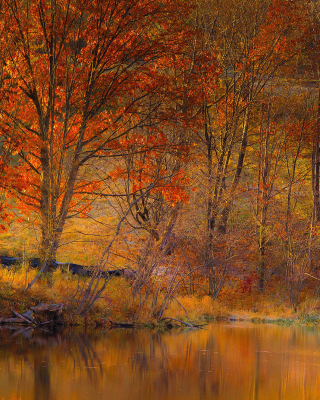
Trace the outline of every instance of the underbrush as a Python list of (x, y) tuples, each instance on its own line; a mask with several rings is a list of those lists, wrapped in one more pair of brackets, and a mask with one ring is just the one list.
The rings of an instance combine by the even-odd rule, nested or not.
[(210, 296), (201, 294), (187, 295), (178, 290), (167, 303), (166, 290), (160, 291), (157, 295), (155, 303), (155, 293), (151, 288), (149, 292), (141, 292), (134, 296), (131, 282), (122, 277), (115, 277), (110, 280), (94, 305), (85, 316), (80, 316), (77, 310), (79, 302), (89, 285), (90, 278), (80, 277), (71, 273), (58, 269), (49, 276), (44, 276), (37, 280), (29, 291), (25, 290), (28, 284), (36, 275), (37, 271), (29, 268), (22, 264), (14, 268), (0, 268), (0, 297), (1, 317), (13, 317), (12, 309), (20, 313), (26, 312), (30, 307), (44, 303), (63, 303), (64, 309), (62, 319), (65, 324), (88, 324), (104, 326), (111, 322), (120, 323), (131, 323), (139, 325), (156, 325), (163, 319), (170, 318), (189, 323), (194, 323), (215, 320), (243, 319), (261, 322), (316, 324), (320, 321), (320, 299), (314, 299), (306, 294), (295, 312), (287, 303), (281, 293), (276, 291), (261, 293), (257, 290), (253, 290), (249, 293), (241, 293), (234, 288), (224, 289), (221, 293), (219, 299), (214, 301)]

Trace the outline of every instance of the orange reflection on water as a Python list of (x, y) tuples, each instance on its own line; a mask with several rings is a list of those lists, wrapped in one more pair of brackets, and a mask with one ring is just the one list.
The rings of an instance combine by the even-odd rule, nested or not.
[(2, 329), (0, 333), (0, 399), (13, 400), (89, 400), (109, 399), (122, 400), (210, 400), (313, 400), (320, 399), (320, 335), (317, 329), (240, 323), (236, 324), (211, 324), (206, 330), (183, 332), (160, 333), (141, 330), (134, 331), (118, 330), (99, 332), (68, 332), (46, 336), (29, 330), (19, 333)]

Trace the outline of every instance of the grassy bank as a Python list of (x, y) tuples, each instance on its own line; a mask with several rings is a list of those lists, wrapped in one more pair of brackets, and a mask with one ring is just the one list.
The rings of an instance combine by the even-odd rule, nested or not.
[[(89, 284), (89, 279), (73, 275), (69, 272), (64, 272), (59, 269), (53, 272), (48, 283), (48, 277), (40, 278), (29, 291), (24, 290), (34, 277), (37, 271), (21, 266), (10, 269), (0, 268), (0, 318), (13, 317), (13, 310), (22, 314), (34, 306), (44, 303), (63, 303), (63, 312), (61, 316), (61, 323), (68, 325), (80, 325), (109, 326), (111, 321), (145, 326), (170, 324), (179, 325), (177, 320), (193, 324), (199, 324), (214, 320), (288, 323), (311, 324), (318, 324), (320, 320), (320, 300), (305, 298), (296, 310), (289, 307), (284, 300), (276, 293), (267, 295), (254, 290), (245, 294), (235, 291), (225, 290), (222, 294), (220, 299), (214, 301), (207, 295), (195, 295), (191, 296), (178, 291), (165, 308), (165, 292), (158, 294), (157, 302), (155, 306), (153, 293), (143, 302), (139, 296), (133, 296), (131, 283), (122, 277), (114, 277), (107, 284), (99, 299), (86, 315), (80, 315), (77, 308), (80, 300)], [(165, 309), (161, 317), (162, 323), (159, 318), (159, 310)]]

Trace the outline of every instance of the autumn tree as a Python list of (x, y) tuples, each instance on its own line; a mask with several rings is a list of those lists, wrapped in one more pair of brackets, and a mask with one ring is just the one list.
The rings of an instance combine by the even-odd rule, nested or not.
[[(219, 87), (209, 102), (203, 103), (202, 110), (204, 121), (202, 129), (197, 131), (197, 140), (199, 144), (199, 153), (203, 155), (203, 170), (206, 176), (204, 184), (206, 191), (207, 254), (205, 257), (209, 266), (209, 274), (214, 275), (215, 242), (220, 234), (226, 233), (228, 220), (235, 194), (239, 186), (245, 163), (246, 152), (250, 146), (249, 135), (256, 124), (256, 105), (263, 89), (269, 85), (283, 67), (295, 54), (299, 36), (300, 12), (298, 3), (283, 1), (248, 1), (223, 3), (209, 0), (200, 3), (195, 19), (195, 25), (206, 33), (203, 45), (216, 51), (222, 72), (220, 76)], [(208, 286), (213, 287), (214, 277), (211, 277), (212, 283)]]
[(320, 34), (319, 30), (320, 12), (320, 6), (318, 1), (309, 1), (306, 8), (307, 22), (306, 32), (304, 38), (304, 46), (299, 59), (300, 63), (303, 67), (303, 73), (299, 68), (300, 75), (302, 74), (303, 78), (308, 81), (315, 81), (317, 84), (317, 94), (314, 95), (315, 105), (315, 113), (316, 127), (313, 140), (312, 161), (312, 187), (314, 210), (315, 222), (318, 224), (320, 220), (320, 157), (319, 145), (320, 139), (319, 135), (320, 129), (320, 50)]
[[(142, 231), (144, 242), (138, 254), (132, 254), (132, 263), (137, 272), (133, 291), (134, 295), (151, 286), (151, 277), (158, 266), (164, 262), (173, 232), (183, 205), (189, 201), (189, 187), (190, 180), (184, 170), (193, 158), (192, 130), (202, 125), (202, 115), (196, 111), (207, 95), (206, 86), (210, 81), (213, 89), (219, 70), (216, 65), (215, 54), (204, 51), (193, 44), (200, 32), (193, 32), (194, 41), (184, 47), (173, 65), (168, 61), (161, 67), (170, 79), (170, 87), (166, 88), (165, 97), (161, 92), (149, 97), (149, 109), (158, 105), (152, 116), (169, 108), (173, 111), (171, 115), (167, 113), (166, 125), (154, 126), (154, 118), (148, 118), (143, 127), (135, 127), (127, 138), (114, 141), (117, 151), (114, 155), (116, 159), (117, 168), (111, 172), (102, 156), (93, 168), (98, 172), (101, 183), (100, 187), (95, 189), (92, 194), (107, 200), (123, 223), (137, 234)], [(200, 71), (206, 71), (209, 78), (205, 82)], [(151, 293), (148, 289), (147, 296)]]
[(312, 206), (308, 207), (306, 200), (308, 190), (305, 183), (310, 174), (311, 167), (309, 162), (310, 142), (313, 142), (315, 128), (310, 97), (305, 94), (299, 97), (295, 96), (297, 106), (291, 108), (291, 115), (287, 125), (287, 137), (282, 154), (285, 166), (282, 172), (286, 184), (283, 191), (284, 200), (282, 207), (277, 206), (277, 219), (273, 231), (277, 235), (283, 259), (279, 271), (286, 283), (291, 307), (296, 309), (299, 304), (301, 292), (307, 285), (311, 277), (318, 268), (318, 256), (319, 246), (316, 227), (316, 215)]
[[(281, 103), (281, 99), (273, 94), (270, 90), (266, 98), (261, 101), (260, 110), (260, 124), (257, 135), (256, 145), (257, 165), (253, 163), (257, 172), (256, 179), (254, 186), (255, 190), (255, 204), (256, 236), (258, 244), (259, 258), (258, 264), (259, 286), (260, 291), (264, 290), (267, 277), (267, 250), (274, 234), (274, 227), (270, 220), (270, 215), (272, 209), (279, 213), (279, 204), (275, 201), (276, 195), (280, 193), (283, 189), (279, 176), (283, 168), (283, 154), (285, 150), (289, 135), (288, 131), (291, 129), (288, 126), (291, 116), (292, 110)], [(295, 159), (296, 164), (301, 146), (299, 146), (297, 155)]]
[[(186, 1), (125, 0), (121, 1), (43, 0), (26, 0), (22, 2), (15, 0), (8, 0), (2, 8), (4, 29), (1, 36), (1, 47), (5, 50), (4, 77), (1, 88), (1, 137), (5, 148), (12, 148), (19, 157), (19, 164), (8, 168), (5, 185), (8, 195), (18, 198), (20, 210), (37, 212), (40, 220), (41, 233), (40, 254), (42, 261), (49, 266), (54, 261), (66, 219), (86, 212), (87, 203), (83, 201), (84, 194), (97, 189), (100, 180), (88, 180), (83, 172), (87, 164), (95, 158), (112, 156), (126, 142), (128, 146), (136, 140), (132, 133), (139, 128), (156, 134), (172, 117), (177, 121), (186, 110), (181, 107), (187, 103), (177, 101), (190, 92), (185, 85), (172, 86), (168, 70), (184, 70), (183, 49), (190, 39), (191, 30), (184, 29), (183, 20), (191, 10)], [(163, 101), (168, 96), (172, 101)]]

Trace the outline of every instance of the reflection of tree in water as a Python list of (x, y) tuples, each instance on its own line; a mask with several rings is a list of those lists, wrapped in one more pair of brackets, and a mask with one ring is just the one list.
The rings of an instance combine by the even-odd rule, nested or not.
[(103, 370), (101, 362), (97, 354), (93, 348), (90, 340), (85, 333), (79, 333), (81, 334), (72, 335), (73, 340), (71, 345), (69, 347), (70, 354), (74, 361), (74, 368), (84, 362), (87, 373), (90, 380), (94, 380), (98, 378), (98, 370), (101, 378), (103, 374)]
[[(131, 346), (131, 366), (133, 374), (138, 376), (143, 382), (148, 381), (148, 386), (144, 388), (143, 396), (146, 392), (146, 390), (157, 394), (157, 398), (170, 398), (170, 394), (190, 386), (190, 374), (192, 374), (192, 380), (196, 376), (195, 382), (198, 388), (199, 400), (211, 398), (212, 400), (220, 398), (220, 388), (221, 382), (225, 376), (218, 344), (214, 335), (209, 336), (204, 347), (199, 351), (197, 343), (193, 344), (192, 335), (186, 340), (186, 332), (182, 332), (181, 336), (185, 345), (179, 350), (182, 352), (172, 353), (171, 343), (167, 339), (169, 335), (163, 335), (159, 333), (150, 334), (148, 341), (141, 340)], [(173, 340), (178, 343), (180, 334), (174, 333)]]
[(260, 400), (264, 398), (298, 400), (303, 398), (314, 399), (319, 391), (317, 380), (319, 373), (320, 356), (318, 350), (320, 341), (318, 337), (298, 328), (286, 329), (279, 327), (250, 326), (242, 325), (238, 327), (221, 324), (209, 326), (208, 330), (192, 332), (168, 332), (164, 334), (150, 331), (128, 331), (122, 330), (79, 333), (72, 330), (52, 336), (28, 330), (16, 333), (7, 331), (3, 335), (0, 327), (0, 395), (7, 399), (56, 400), (74, 398), (102, 399), (106, 398), (124, 400), (129, 398), (163, 400), (219, 400), (244, 399)]
[(33, 359), (34, 369), (34, 400), (52, 400), (51, 394), (50, 385), (50, 377), (49, 358), (47, 354), (43, 354), (40, 352), (35, 352)]
[(254, 395), (253, 400), (258, 400), (259, 394), (259, 390), (260, 372), (260, 350), (259, 347), (256, 351), (255, 356), (255, 369), (253, 369), (254, 373)]
[(23, 369), (27, 367), (33, 369), (33, 374), (34, 400), (55, 400), (54, 389), (52, 386), (50, 377), (51, 373), (50, 365), (52, 362), (52, 354), (48, 353), (48, 348), (60, 347), (59, 352), (64, 348), (64, 354), (68, 354), (72, 357), (74, 364), (74, 369), (84, 364), (88, 378), (94, 380), (103, 375), (103, 371), (101, 361), (92, 346), (90, 338), (84, 333), (72, 333), (63, 336), (58, 332), (35, 331), (33, 328), (24, 328), (20, 329), (0, 329), (0, 350), (2, 357), (6, 354), (11, 357), (15, 355), (23, 360), (24, 364)]
[[(51, 346), (56, 346), (61, 344), (61, 338), (59, 334), (54, 336), (46, 331), (39, 333), (30, 328), (26, 328), (16, 332), (11, 337), (19, 336), (21, 341), (22, 338), (26, 339), (20, 342), (24, 344), (20, 349), (25, 350), (24, 356), (25, 362), (29, 365), (33, 364), (34, 380), (34, 400), (53, 400), (54, 398), (52, 394), (50, 382), (50, 365), (49, 356), (47, 352), (48, 345)], [(29, 351), (27, 350), (25, 345), (28, 345)], [(33, 358), (33, 363), (29, 360)]]
[[(24, 361), (23, 368), (30, 368), (33, 372), (34, 400), (53, 400), (50, 384), (50, 369), (49, 356), (47, 353), (48, 344), (53, 345), (60, 344), (59, 336), (53, 337), (45, 333), (45, 335), (40, 335), (35, 334), (34, 329), (30, 327), (25, 328), (11, 327), (12, 328), (1, 329), (0, 339), (2, 344), (5, 342), (10, 356), (14, 355), (19, 356)], [(0, 349), (1, 353), (2, 351), (1, 345)]]
[[(98, 379), (98, 370), (101, 378), (103, 374), (103, 370), (101, 362), (97, 354), (93, 348), (91, 343), (93, 343), (88, 336), (84, 333), (75, 333), (71, 331), (67, 335), (63, 335), (63, 341), (61, 336), (58, 336), (59, 339), (56, 344), (65, 347), (66, 353), (73, 359), (74, 369), (80, 367), (84, 363), (87, 375), (90, 380)], [(52, 347), (52, 337), (50, 341), (42, 336), (41, 337), (33, 340), (41, 341), (45, 348), (50, 344)], [(44, 359), (41, 363), (45, 364)]]
[[(143, 340), (139, 340), (132, 345), (131, 346), (131, 368), (135, 374), (138, 370), (139, 378), (143, 378), (148, 374), (154, 377), (154, 384), (148, 387), (151, 396), (152, 393), (156, 392), (158, 396), (163, 397), (167, 396), (169, 391), (170, 374), (169, 361), (170, 357), (168, 347), (166, 343), (162, 341), (162, 335), (159, 333), (152, 333), (148, 342), (144, 342)], [(160, 350), (160, 356), (156, 357), (156, 349)], [(157, 371), (155, 375), (151, 373)]]
[[(198, 376), (199, 388), (200, 400), (209, 398), (213, 400), (219, 398), (219, 393), (221, 378), (224, 373), (223, 366), (220, 359), (220, 350), (218, 353), (217, 350), (219, 349), (214, 335), (209, 336), (206, 342), (206, 346), (198, 352)], [(189, 355), (191, 352), (189, 350)], [(191, 348), (191, 342), (190, 345)]]

